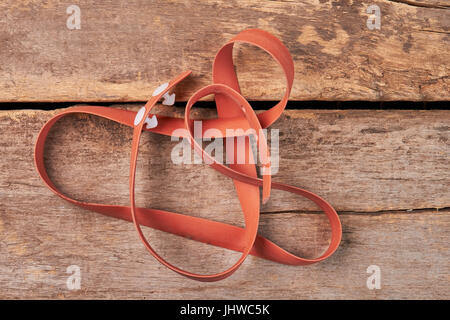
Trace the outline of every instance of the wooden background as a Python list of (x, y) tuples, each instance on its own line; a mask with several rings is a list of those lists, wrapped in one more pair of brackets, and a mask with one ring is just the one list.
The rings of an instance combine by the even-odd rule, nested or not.
[[(0, 111), (0, 299), (34, 298), (81, 299), (87, 298), (300, 299), (389, 299), (450, 299), (450, 172), (450, 111), (431, 108), (410, 108), (408, 101), (442, 101), (439, 106), (449, 106), (450, 1), (426, 1), (250, 1), (77, 1), (81, 9), (81, 30), (69, 30), (66, 26), (68, 1), (43, 0), (23, 1), (6, 0), (0, 3), (0, 101), (7, 110)], [(189, 68), (194, 74), (177, 88), (178, 107), (159, 107), (161, 113), (183, 116), (183, 102), (199, 87), (211, 82), (211, 66), (216, 50), (233, 35), (248, 27), (258, 27), (274, 33), (287, 45), (295, 61), (296, 77), (289, 108), (272, 127), (280, 130), (280, 168), (274, 180), (304, 187), (326, 198), (339, 212), (343, 226), (343, 240), (337, 252), (327, 261), (307, 267), (284, 266), (250, 256), (232, 277), (216, 283), (198, 283), (172, 273), (147, 254), (131, 224), (77, 208), (56, 197), (41, 182), (33, 165), (33, 146), (42, 124), (58, 112), (53, 103), (107, 102), (112, 107), (137, 110), (158, 84)], [(112, 204), (127, 204), (131, 129), (96, 117), (79, 115), (63, 118), (51, 133), (46, 151), (46, 164), (52, 179), (65, 193), (77, 199)], [(174, 165), (170, 160), (171, 138), (145, 133), (138, 165), (138, 204), (241, 225), (243, 219), (231, 181), (204, 165)], [(260, 233), (292, 252), (307, 257), (317, 256), (327, 246), (329, 235), (327, 221), (312, 203), (275, 190), (268, 204), (262, 207)], [(234, 52), (243, 94), (264, 108), (280, 98), (284, 88), (283, 76), (275, 63), (257, 49), (239, 45)], [(147, 229), (151, 244), (171, 262), (195, 272), (212, 272), (225, 269), (239, 257), (236, 253)], [(366, 8), (374, 3), (381, 8), (381, 30), (368, 30)], [(66, 267), (77, 264), (81, 269), (81, 290), (68, 290)], [(369, 290), (366, 285), (368, 265), (381, 267), (381, 290)], [(359, 101), (357, 109), (324, 109), (329, 101)], [(399, 101), (396, 109), (374, 110), (370, 101)], [(209, 103), (196, 111), (199, 116), (215, 116)], [(304, 100), (317, 100), (307, 105), (314, 108), (304, 109)], [(26, 110), (19, 102), (28, 102)]]

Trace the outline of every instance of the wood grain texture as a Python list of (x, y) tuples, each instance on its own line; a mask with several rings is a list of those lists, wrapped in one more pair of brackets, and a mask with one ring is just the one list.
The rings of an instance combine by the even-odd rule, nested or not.
[[(449, 129), (450, 115), (449, 111), (303, 110), (289, 110), (272, 126), (280, 129), (280, 171), (273, 179), (305, 187), (325, 197), (339, 210), (343, 225), (343, 242), (336, 254), (326, 261), (309, 267), (290, 267), (252, 257), (230, 278), (217, 283), (197, 283), (181, 277), (161, 266), (147, 253), (139, 241), (132, 224), (80, 209), (58, 198), (42, 184), (33, 166), (33, 144), (40, 128), (56, 111), (0, 111), (1, 150), (0, 171), (0, 298), (143, 298), (147, 299), (194, 298), (296, 299), (301, 298), (388, 298), (449, 299), (450, 259)], [(131, 129), (95, 117), (79, 115), (61, 120), (50, 134), (47, 146), (46, 164), (55, 183), (67, 194), (78, 199), (114, 204), (126, 204)], [(176, 211), (242, 226), (242, 217), (231, 181), (203, 165), (173, 165), (170, 161), (170, 149), (176, 142), (154, 134), (145, 134), (142, 142), (138, 167), (137, 201), (139, 205)], [(267, 206), (263, 207), (260, 228), (262, 234), (292, 252), (307, 257), (317, 256), (326, 247), (329, 234), (326, 218), (313, 206), (275, 191)], [(195, 272), (211, 272), (223, 270), (237, 259), (239, 254), (152, 230), (145, 230), (153, 246), (171, 262)], [(82, 273), (81, 291), (69, 291), (66, 286), (68, 265), (79, 265)], [(368, 265), (379, 265), (382, 273), (382, 290), (367, 290)], [(181, 109), (159, 107), (161, 113), (181, 115)], [(194, 116), (213, 116), (213, 111), (197, 109)]]
[[(449, 236), (450, 212), (391, 213), (375, 215), (341, 215), (344, 231), (341, 247), (331, 258), (322, 263), (306, 267), (285, 266), (250, 256), (233, 276), (218, 283), (198, 283), (175, 274), (161, 265), (145, 251), (137, 236), (131, 223), (116, 220), (75, 208), (52, 196), (44, 195), (40, 199), (52, 205), (41, 206), (41, 201), (32, 200), (28, 209), (11, 206), (2, 210), (2, 259), (0, 277), (0, 298), (71, 298), (208, 299), (332, 299), (336, 298), (363, 299), (409, 298), (426, 299), (449, 299)], [(326, 224), (320, 216), (313, 214), (290, 213), (286, 214), (264, 214), (261, 219), (261, 233), (297, 254), (314, 251), (314, 247), (324, 248), (322, 241), (317, 240), (324, 236)], [(154, 248), (171, 262), (197, 272), (214, 272), (231, 266), (239, 254), (158, 232), (147, 232)], [(77, 264), (81, 269), (81, 291), (71, 291), (66, 288), (66, 267)], [(366, 286), (367, 275), (366, 270), (371, 264), (381, 267), (381, 290), (368, 290)]]
[[(155, 87), (187, 69), (193, 70), (193, 77), (178, 88), (177, 98), (184, 101), (197, 89), (211, 82), (211, 67), (214, 56), (219, 47), (240, 31), (252, 27), (262, 28), (276, 35), (287, 45), (295, 61), (296, 77), (291, 96), (292, 100), (446, 100), (450, 99), (449, 80), (450, 15), (449, 0), (432, 1), (351, 1), (347, 0), (269, 1), (250, 0), (240, 1), (135, 0), (131, 1), (76, 1), (81, 9), (81, 30), (68, 30), (66, 8), (74, 2), (66, 0), (26, 1), (7, 0), (0, 3), (0, 89), (0, 101), (146, 101)], [(276, 100), (281, 97), (284, 86), (284, 78), (275, 63), (257, 49), (247, 46), (237, 46), (235, 58), (243, 92), (251, 100)], [(369, 30), (366, 24), (369, 15), (365, 10), (374, 3), (381, 8), (381, 30)]]
[[(287, 110), (270, 129), (279, 129), (279, 168), (274, 180), (306, 188), (326, 198), (340, 211), (376, 212), (374, 211), (444, 208), (450, 205), (449, 143), (450, 112), (443, 110), (424, 111), (402, 110), (393, 111), (381, 110)], [(49, 174), (63, 191), (78, 199), (118, 204), (128, 200), (128, 182), (129, 156), (132, 134), (131, 129), (97, 117), (79, 115), (64, 117), (55, 127), (55, 134), (50, 136), (47, 153)], [(218, 202), (219, 206), (231, 206), (239, 212), (238, 200), (230, 203), (230, 194), (234, 194), (233, 183), (205, 165), (176, 165), (171, 162), (171, 151), (180, 142), (172, 140), (168, 137), (149, 133), (143, 135), (138, 162), (137, 181), (137, 197), (141, 204), (182, 212), (188, 207), (178, 199), (185, 199), (193, 211), (206, 215), (210, 210), (209, 206)], [(2, 113), (5, 156), (3, 172), (6, 180), (35, 177), (34, 168), (30, 161), (24, 175), (24, 167), (8, 168), (14, 157), (31, 157), (33, 139), (44, 122), (57, 111), (7, 111)], [(274, 190), (272, 200), (262, 208), (266, 212), (276, 212), (294, 209), (312, 211), (317, 209), (315, 205), (296, 196)], [(159, 113), (182, 116), (185, 109), (159, 106)], [(214, 110), (196, 108), (193, 117), (214, 117)], [(212, 187), (205, 181), (215, 184), (214, 192), (210, 192)], [(167, 198), (169, 193), (174, 194), (171, 199)], [(87, 174), (79, 174), (87, 170)]]

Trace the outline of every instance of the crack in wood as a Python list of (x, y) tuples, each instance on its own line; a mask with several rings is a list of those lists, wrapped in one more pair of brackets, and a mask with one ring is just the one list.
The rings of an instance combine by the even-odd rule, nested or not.
[(448, 4), (440, 4), (442, 3), (436, 4), (432, 4), (415, 1), (409, 0), (389, 0), (387, 1), (393, 2), (400, 3), (412, 6), (419, 7), (429, 8), (440, 9), (449, 9), (450, 7), (450, 5)]
[[(402, 214), (400, 213), (416, 214), (426, 212), (434, 211), (437, 213), (450, 213), (450, 206), (444, 206), (446, 207), (434, 208), (427, 208), (405, 209), (388, 210), (370, 211), (338, 211), (338, 215), (365, 215), (369, 216), (371, 215), (394, 214)], [(261, 214), (268, 215), (286, 214), (290, 213), (313, 214), (323, 214), (323, 211), (313, 211), (295, 210), (294, 209), (290, 210), (270, 211), (261, 212)]]
[(416, 31), (423, 32), (433, 33), (444, 34), (450, 34), (450, 32), (444, 31), (433, 30), (427, 29), (419, 29)]

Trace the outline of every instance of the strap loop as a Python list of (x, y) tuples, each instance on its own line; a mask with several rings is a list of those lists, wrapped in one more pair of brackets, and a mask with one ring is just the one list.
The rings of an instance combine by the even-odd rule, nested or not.
[[(237, 143), (234, 144), (234, 150), (227, 150), (226, 155), (231, 164), (226, 166), (214, 160), (194, 139), (192, 127), (193, 122), (190, 118), (190, 110), (199, 99), (210, 94), (214, 94), (218, 113), (218, 119), (202, 120), (202, 136), (207, 138), (206, 131), (213, 128), (224, 138), (236, 139), (237, 135), (229, 133), (229, 129), (253, 130), (258, 140), (259, 154), (266, 159), (270, 159), (266, 138), (262, 132), (262, 128), (266, 128), (278, 119), (285, 107), (292, 87), (294, 72), (293, 61), (287, 49), (276, 37), (262, 30), (250, 29), (242, 32), (225, 44), (216, 55), (213, 66), (213, 84), (202, 88), (192, 95), (187, 104), (184, 119), (160, 116), (149, 117), (151, 109), (161, 98), (168, 103), (175, 97), (167, 93), (189, 75), (190, 71), (183, 72), (168, 83), (160, 86), (139, 113), (105, 107), (83, 106), (68, 108), (52, 118), (44, 125), (38, 136), (35, 147), (35, 165), (40, 176), (46, 185), (57, 195), (67, 201), (83, 208), (109, 216), (133, 222), (140, 238), (149, 252), (160, 262), (175, 272), (195, 280), (204, 281), (216, 281), (226, 278), (236, 271), (249, 254), (280, 263), (294, 265), (305, 265), (322, 261), (335, 252), (339, 245), (342, 233), (339, 217), (331, 205), (317, 195), (299, 188), (271, 181), (270, 168), (270, 160), (262, 164), (265, 169), (261, 179), (257, 177), (255, 165), (251, 158), (249, 137), (245, 136), (244, 152), (250, 156), (249, 163), (236, 163), (237, 151)], [(59, 191), (49, 177), (44, 164), (44, 151), (45, 141), (52, 126), (62, 117), (74, 113), (83, 113), (99, 116), (133, 128), (133, 136), (130, 167), (130, 206), (118, 206), (83, 202), (70, 198)], [(135, 207), (135, 176), (140, 138), (144, 130), (170, 136), (177, 136), (189, 139), (192, 148), (206, 159), (212, 168), (233, 179), (244, 216), (245, 228), (209, 220), (161, 210)], [(317, 204), (326, 215), (330, 223), (332, 234), (329, 246), (325, 253), (314, 259), (307, 259), (296, 256), (286, 251), (267, 239), (257, 234), (260, 214), (260, 185), (262, 189), (262, 201), (266, 202), (269, 198), (271, 188), (290, 192), (306, 198)], [(232, 50), (235, 42), (242, 42), (254, 45), (268, 52), (280, 65), (285, 73), (287, 86), (283, 97), (279, 103), (270, 109), (257, 115), (239, 91), (239, 86), (232, 59)], [(224, 248), (241, 252), (241, 256), (233, 266), (222, 272), (208, 275), (195, 274), (181, 269), (167, 262), (152, 248), (142, 232), (141, 225), (153, 228)]]

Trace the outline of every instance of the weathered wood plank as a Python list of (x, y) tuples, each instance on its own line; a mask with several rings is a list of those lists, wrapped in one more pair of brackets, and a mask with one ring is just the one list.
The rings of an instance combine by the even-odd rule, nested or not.
[[(292, 299), (311, 298), (332, 299), (336, 298), (363, 299), (449, 299), (449, 274), (450, 212), (428, 212), (369, 215), (341, 214), (344, 232), (342, 246), (330, 259), (319, 264), (306, 267), (285, 266), (250, 256), (232, 277), (217, 283), (198, 283), (174, 274), (148, 255), (136, 235), (132, 224), (78, 209), (44, 192), (40, 198), (30, 198), (26, 204), (14, 205), (10, 202), (0, 205), (1, 229), (0, 298), (75, 298), (214, 299)], [(313, 254), (317, 245), (321, 250), (326, 246), (320, 239), (326, 235), (326, 224), (322, 216), (314, 214), (289, 213), (285, 214), (264, 214), (261, 219), (261, 233), (295, 253)], [(171, 262), (197, 272), (212, 272), (225, 269), (238, 258), (238, 254), (152, 230), (147, 233), (156, 250)], [(68, 290), (66, 284), (68, 276), (66, 267), (77, 264), (81, 270), (81, 290), (75, 291)], [(369, 290), (366, 285), (368, 275), (366, 271), (371, 264), (381, 268), (381, 290)]]
[[(0, 62), (0, 101), (145, 101), (156, 86), (188, 68), (193, 70), (193, 77), (178, 88), (178, 100), (185, 100), (197, 89), (211, 81), (211, 65), (215, 53), (223, 43), (243, 29), (257, 27), (273, 32), (288, 46), (295, 60), (296, 76), (291, 98), (297, 100), (444, 100), (450, 99), (448, 50), (450, 46), (450, 18), (449, 1), (316, 1), (226, 1), (212, 0), (195, 2), (182, 0), (162, 1), (77, 1), (81, 11), (81, 30), (68, 30), (66, 8), (74, 3), (64, 0), (32, 1), (5, 0), (0, 3)], [(245, 46), (238, 46), (236, 61), (243, 91), (251, 100), (278, 100), (284, 88), (283, 77), (275, 63), (256, 49)], [(366, 11), (369, 6), (375, 4), (381, 8), (381, 29), (369, 30), (366, 24), (369, 15)]]
[[(131, 224), (82, 210), (56, 197), (39, 180), (33, 165), (33, 144), (40, 128), (56, 111), (0, 111), (0, 124), (2, 157), (0, 161), (0, 298), (269, 298), (427, 298), (448, 299), (450, 214), (449, 210), (403, 210), (436, 207), (449, 207), (449, 111), (399, 111), (353, 110), (343, 111), (289, 110), (272, 126), (280, 128), (280, 172), (273, 179), (307, 187), (328, 199), (341, 213), (344, 232), (342, 246), (332, 258), (320, 264), (307, 267), (289, 267), (250, 257), (236, 274), (220, 283), (201, 284), (180, 277), (161, 266), (145, 252)], [(68, 194), (79, 199), (108, 203), (127, 204), (128, 162), (131, 134), (129, 129), (95, 117), (74, 116), (61, 121), (51, 134), (47, 150), (47, 166), (56, 183)], [(138, 201), (140, 205), (171, 210), (241, 225), (242, 219), (231, 181), (203, 165), (187, 165), (182, 168), (171, 163), (169, 138), (145, 133), (138, 170)], [(292, 252), (308, 257), (319, 254), (326, 246), (329, 233), (325, 216), (313, 213), (313, 206), (275, 191), (261, 218), (261, 233)], [(235, 253), (148, 229), (152, 245), (171, 262), (196, 272), (213, 272), (231, 265), (237, 257)], [(79, 265), (82, 273), (81, 291), (69, 291), (66, 286), (68, 265)], [(382, 273), (382, 290), (369, 290), (366, 286), (368, 265), (379, 265)], [(159, 107), (164, 114), (181, 113), (181, 109)], [(195, 110), (196, 116), (212, 116), (211, 110)], [(390, 209), (403, 209), (397, 212), (385, 212)]]
[[(279, 169), (273, 180), (300, 186), (317, 193), (327, 199), (340, 211), (352, 211), (367, 212), (449, 207), (450, 203), (450, 151), (449, 142), (450, 112), (443, 110), (399, 110), (395, 111), (379, 110), (287, 110), (272, 127), (279, 129)], [(78, 199), (109, 203), (127, 203), (129, 156), (132, 131), (128, 128), (100, 118), (79, 115), (63, 118), (56, 126), (47, 145), (47, 164), (50, 175), (62, 190)], [(232, 181), (202, 164), (178, 165), (171, 162), (171, 151), (179, 142), (170, 141), (169, 137), (146, 133), (143, 138), (138, 166), (137, 196), (141, 204), (169, 210), (209, 215), (210, 206), (229, 207), (230, 211), (240, 212)], [(32, 144), (42, 124), (58, 111), (24, 111), (1, 111), (2, 143), (3, 154), (1, 178), (13, 190), (19, 190), (24, 185), (36, 185), (35, 191), (40, 194), (44, 188), (36, 176), (32, 160)], [(274, 190), (271, 201), (262, 208), (265, 213), (289, 210), (302, 210), (313, 211), (317, 209), (314, 204), (289, 194)], [(160, 107), (161, 113), (182, 116), (183, 108)], [(197, 116), (213, 116), (213, 110), (195, 109)], [(10, 167), (16, 159), (26, 159), (27, 166)]]

